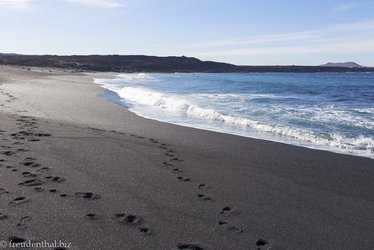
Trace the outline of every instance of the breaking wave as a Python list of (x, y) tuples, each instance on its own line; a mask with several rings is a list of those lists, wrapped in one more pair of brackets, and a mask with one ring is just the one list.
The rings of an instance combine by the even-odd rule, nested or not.
[[(172, 93), (148, 88), (139, 83), (154, 81), (154, 77), (149, 74), (122, 74), (118, 77), (113, 79), (95, 79), (96, 83), (107, 89), (117, 93), (119, 97), (127, 103), (133, 104), (131, 110), (146, 117), (169, 122), (167, 118), (160, 119), (159, 112), (167, 113), (171, 115), (180, 117), (180, 121), (175, 123), (199, 127), (198, 123), (189, 121), (189, 119), (198, 120), (202, 122), (208, 122), (202, 128), (223, 132), (260, 138), (259, 134), (263, 133), (268, 140), (274, 134), (273, 140), (315, 148), (324, 149), (337, 152), (353, 154), (374, 158), (374, 136), (360, 135), (355, 137), (345, 135), (337, 129), (327, 131), (305, 127), (292, 126), (262, 119), (255, 119), (242, 112), (258, 108), (254, 105), (250, 107), (243, 104), (243, 100), (251, 102), (253, 100), (265, 102), (271, 102), (280, 98), (292, 98), (288, 96), (278, 96), (274, 94), (208, 93), (176, 92)], [(359, 121), (349, 113), (341, 110), (336, 110), (333, 106), (327, 107), (323, 110), (312, 106), (305, 107), (300, 111), (275, 104), (266, 106), (267, 110), (263, 108), (259, 111), (273, 115), (279, 113), (283, 119), (290, 119), (295, 116), (302, 117), (303, 113), (313, 123), (333, 121), (335, 119), (341, 119), (345, 126), (361, 126), (367, 130), (374, 129), (372, 120), (368, 119)], [(373, 114), (373, 108), (356, 108), (354, 112)], [(152, 108), (151, 112), (144, 112), (148, 108)], [(225, 104), (230, 105), (230, 109), (225, 108)], [(249, 133), (243, 133), (243, 129), (247, 129)], [(241, 132), (236, 134), (235, 127)], [(217, 105), (210, 105), (214, 101)], [(256, 136), (252, 136), (255, 131)]]

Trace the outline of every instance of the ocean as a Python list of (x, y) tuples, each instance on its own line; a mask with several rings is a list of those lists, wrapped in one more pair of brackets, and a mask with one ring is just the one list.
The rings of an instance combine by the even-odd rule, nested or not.
[(280, 142), (312, 148), (367, 157), (374, 158), (374, 73), (263, 73), (259, 74), (251, 73), (246, 74), (238, 73), (191, 73), (187, 74), (179, 73), (170, 74), (156, 73), (135, 73), (133, 74), (116, 74), (113, 79), (95, 79), (95, 82), (112, 93), (109, 97), (113, 102), (119, 103), (131, 111), (144, 117), (170, 123), (202, 129), (243, 136)]

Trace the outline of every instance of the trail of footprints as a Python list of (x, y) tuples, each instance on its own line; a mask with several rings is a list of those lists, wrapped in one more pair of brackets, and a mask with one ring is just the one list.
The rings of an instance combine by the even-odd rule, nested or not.
[[(17, 100), (17, 98), (11, 94), (7, 92), (3, 91), (5, 90), (0, 90), (0, 94), (8, 98), (9, 99), (5, 100), (5, 102), (10, 103), (16, 100)], [(3, 104), (1, 104), (1, 106), (6, 106)]]
[[(41, 138), (51, 136), (51, 134), (37, 131), (38, 127), (37, 120), (34, 118), (26, 116), (21, 116), (16, 123), (20, 132), (9, 134), (4, 130), (0, 130), (1, 145), (0, 146), (0, 171), (9, 170), (9, 171), (18, 173), (24, 180), (16, 185), (27, 188), (34, 192), (41, 192), (58, 193), (58, 188), (45, 188), (46, 184), (57, 185), (63, 183), (66, 179), (63, 177), (52, 175), (53, 170), (48, 167), (42, 165), (37, 158), (29, 156), (22, 158), (22, 155), (26, 154), (30, 151), (25, 148), (19, 148), (25, 141), (32, 142), (37, 142), (41, 141)], [(14, 197), (7, 205), (11, 207), (20, 206), (33, 200), (26, 196), (17, 196), (0, 187), (0, 198), (5, 195)], [(61, 193), (60, 198), (69, 197), (80, 199), (93, 200), (101, 199), (101, 195), (90, 192), (76, 192), (72, 194), (67, 194)], [(29, 216), (24, 216), (18, 219), (18, 223), (14, 226), (18, 229), (23, 230), (27, 229), (27, 223), (33, 219)], [(15, 236), (11, 236), (7, 238), (15, 243), (19, 242), (20, 243), (28, 240)], [(11, 215), (5, 214), (0, 211), (0, 222), (9, 219)], [(18, 161), (18, 164), (13, 163)]]
[[(13, 160), (30, 151), (28, 149), (17, 147), (24, 145), (24, 141), (33, 142), (39, 142), (42, 138), (51, 136), (51, 134), (38, 131), (38, 124), (35, 118), (27, 116), (21, 116), (17, 120), (17, 124), (20, 131), (8, 135), (6, 131), (0, 129), (0, 135), (4, 145), (0, 145), (0, 169), (6, 169), (19, 174), (25, 179), (17, 185), (32, 189), (33, 192), (40, 192), (59, 193), (60, 198), (73, 198), (87, 200), (96, 200), (101, 199), (101, 195), (91, 192), (76, 192), (71, 194), (62, 192), (55, 188), (51, 188), (47, 189), (43, 186), (50, 184), (58, 185), (66, 181), (64, 177), (56, 176), (52, 174), (53, 170), (39, 163), (37, 158), (29, 156), (25, 157), (19, 162), (17, 167), (9, 163), (8, 158)], [(131, 136), (138, 139), (147, 140), (151, 143), (157, 144), (163, 152), (166, 159), (162, 164), (168, 171), (176, 176), (176, 181), (183, 183), (194, 183), (189, 176), (183, 174), (184, 170), (177, 165), (184, 160), (177, 156), (178, 152), (171, 148), (171, 144), (161, 143), (158, 140), (132, 134)], [(145, 220), (138, 215), (126, 213), (118, 213), (109, 216), (111, 221), (118, 225), (122, 225), (134, 228), (140, 233), (144, 235), (151, 235), (155, 232), (147, 226)], [(218, 211), (222, 219), (217, 222), (217, 225), (230, 232), (237, 233), (243, 233), (242, 229), (232, 225), (227, 221), (227, 217), (233, 216), (239, 214), (236, 210), (229, 206), (225, 206)], [(212, 188), (206, 184), (198, 184), (196, 187), (196, 198), (203, 202), (214, 202), (213, 198), (205, 193)], [(15, 207), (33, 201), (29, 198), (24, 196), (18, 196), (8, 203), (9, 206)], [(188, 243), (178, 243), (176, 249), (200, 250), (204, 248), (198, 244)], [(27, 229), (27, 223), (33, 219), (29, 216), (25, 216), (20, 218), (16, 226), (19, 229)], [(101, 219), (104, 216), (94, 213), (86, 213), (83, 218), (92, 221)], [(267, 241), (259, 238), (256, 244), (257, 249), (262, 249), (270, 245)], [(12, 235), (8, 240), (12, 239), (15, 242), (23, 242), (27, 240)], [(0, 212), (0, 221), (9, 219), (9, 215)], [(7, 190), (0, 188), (0, 198), (4, 195), (11, 195)], [(121, 134), (125, 134), (114, 131), (111, 131)]]
[[(0, 89), (0, 95), (1, 95), (5, 96), (6, 100), (5, 99), (6, 104), (2, 104), (1, 102), (0, 107), (8, 109), (12, 109), (11, 108), (10, 104), (15, 101), (19, 99), (17, 98), (13, 95), (7, 92), (2, 89)], [(23, 113), (28, 112), (25, 110), (13, 110), (18, 113)]]
[[(170, 144), (157, 142), (159, 141), (155, 139), (149, 139), (150, 142), (157, 144), (159, 144), (159, 148), (163, 150), (166, 160), (162, 162), (163, 167), (177, 176), (176, 179), (183, 183), (193, 183), (192, 179), (186, 175), (182, 174), (185, 171), (177, 164), (184, 161), (183, 159), (177, 156), (178, 152), (176, 150), (172, 149)], [(230, 224), (226, 219), (231, 216), (235, 216), (239, 214), (239, 212), (233, 208), (229, 206), (224, 206), (219, 212), (222, 219), (217, 222), (218, 226), (230, 232), (239, 234), (243, 232), (242, 229)], [(203, 183), (197, 185), (197, 191), (196, 193), (197, 199), (203, 202), (214, 202), (214, 199), (204, 192), (212, 188), (213, 187)], [(199, 250), (204, 248), (197, 244), (184, 243), (180, 243), (177, 245), (177, 249)], [(262, 239), (258, 239), (256, 243), (256, 249), (261, 250), (267, 248), (270, 246), (268, 242)], [(130, 135), (139, 139), (148, 139), (141, 136), (134, 135)]]
[[(24, 180), (16, 185), (27, 188), (34, 192), (41, 193), (59, 193), (60, 198), (72, 198), (86, 200), (96, 200), (101, 199), (101, 195), (93, 192), (85, 192), (65, 193), (55, 188), (45, 188), (49, 184), (59, 185), (67, 180), (63, 177), (52, 175), (53, 170), (48, 167), (42, 165), (37, 158), (29, 156), (22, 158), (20, 157), (30, 151), (25, 148), (17, 148), (18, 146), (23, 145), (25, 141), (32, 142), (39, 142), (42, 138), (51, 136), (51, 134), (37, 131), (38, 127), (37, 121), (34, 117), (22, 116), (16, 122), (20, 131), (15, 133), (9, 134), (4, 130), (0, 130), (1, 145), (0, 146), (0, 171), (8, 170), (12, 172), (17, 172)], [(109, 216), (113, 224), (130, 226), (137, 229), (140, 234), (147, 235), (151, 235), (153, 231), (147, 227), (145, 220), (139, 216), (131, 214), (120, 213)], [(16, 196), (6, 205), (15, 207), (32, 201), (31, 198), (24, 196)], [(18, 219), (19, 220), (15, 227), (23, 230), (27, 228), (27, 223), (33, 219), (29, 216), (25, 216)], [(87, 213), (84, 218), (90, 220), (96, 220), (103, 217), (94, 213)], [(7, 239), (19, 244), (28, 240), (15, 236), (11, 236)], [(4, 195), (15, 195), (0, 187), (0, 197)], [(0, 211), (0, 222), (9, 219), (9, 215), (5, 214)], [(18, 160), (18, 164), (13, 163)]]

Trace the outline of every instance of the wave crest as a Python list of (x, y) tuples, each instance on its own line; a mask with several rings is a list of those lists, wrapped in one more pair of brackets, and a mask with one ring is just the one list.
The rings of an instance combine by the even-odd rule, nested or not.
[[(279, 141), (293, 142), (298, 141), (300, 145), (307, 146), (315, 145), (338, 149), (345, 152), (352, 153), (358, 153), (374, 158), (374, 139), (370, 137), (348, 138), (337, 133), (332, 134), (320, 133), (304, 129), (286, 126), (275, 125), (253, 120), (246, 118), (222, 113), (214, 109), (202, 107), (194, 102), (192, 96), (160, 92), (150, 89), (141, 87), (137, 87), (122, 84), (118, 85), (113, 82), (109, 82), (105, 80), (96, 79), (95, 82), (101, 85), (105, 88), (115, 92), (122, 98), (128, 102), (138, 105), (142, 105), (148, 107), (154, 107), (168, 111), (176, 112), (190, 117), (212, 121), (220, 122), (230, 126), (239, 126), (242, 128), (248, 128), (260, 132), (264, 132), (282, 137), (284, 139)], [(126, 79), (131, 81), (134, 77), (138, 79), (145, 79), (145, 75), (134, 74)]]

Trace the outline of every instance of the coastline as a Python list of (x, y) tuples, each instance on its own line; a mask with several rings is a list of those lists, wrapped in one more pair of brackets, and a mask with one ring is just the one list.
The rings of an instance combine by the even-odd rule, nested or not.
[[(374, 155), (372, 150), (373, 140), (370, 135), (356, 134), (361, 132), (355, 127), (349, 131), (340, 128), (352, 126), (352, 121), (365, 124), (370, 127), (370, 118), (359, 116), (353, 112), (369, 112), (370, 108), (366, 109), (353, 108), (353, 110), (345, 110), (341, 107), (333, 108), (334, 103), (326, 103), (321, 106), (327, 106), (320, 115), (322, 107), (316, 108), (317, 103), (310, 104), (308, 108), (292, 106), (291, 110), (297, 110), (301, 113), (308, 113), (311, 119), (305, 122), (305, 118), (288, 111), (290, 105), (299, 105), (294, 103), (283, 103), (281, 108), (276, 105), (276, 109), (285, 109), (282, 119), (262, 106), (235, 103), (234, 98), (248, 100), (259, 98), (270, 98), (266, 101), (270, 104), (268, 109), (272, 108), (271, 101), (277, 103), (278, 99), (282, 99), (282, 95), (270, 94), (266, 92), (257, 97), (257, 94), (246, 93), (244, 86), (236, 88), (244, 88), (242, 94), (230, 94), (230, 90), (224, 90), (214, 89), (215, 84), (221, 80), (219, 74), (198, 73), (195, 77), (181, 76), (176, 77), (172, 74), (154, 74), (150, 73), (114, 74), (109, 78), (94, 78), (94, 82), (106, 90), (99, 96), (109, 100), (144, 118), (177, 125), (245, 137), (276, 142), (342, 154), (352, 155), (374, 159)], [(185, 89), (179, 89), (175, 81), (183, 83), (181, 79), (185, 82), (195, 82), (197, 77), (202, 81), (186, 94)], [(297, 82), (301, 83), (307, 79), (311, 81), (315, 80), (313, 74), (306, 74), (301, 78), (292, 72), (290, 82)], [(233, 111), (230, 106), (236, 107), (242, 105), (242, 109), (254, 110), (267, 114), (258, 116), (255, 112), (251, 114), (244, 112), (240, 114)], [(253, 79), (245, 74), (235, 74), (247, 76), (246, 81), (268, 81), (267, 77), (258, 79), (258, 75)], [(340, 121), (330, 114), (349, 116), (350, 120), (344, 119)], [(226, 107), (220, 106), (220, 101), (232, 103)], [(317, 118), (324, 128), (315, 130), (315, 126), (321, 126), (316, 119)], [(235, 79), (224, 74), (225, 81)], [(296, 121), (291, 121), (291, 125), (287, 119), (295, 116)], [(320, 87), (313, 86), (311, 91), (317, 91)], [(296, 93), (287, 93), (285, 99)], [(237, 81), (243, 81), (242, 77), (238, 77)], [(296, 122), (304, 125), (294, 126)], [(282, 82), (282, 78), (274, 80)], [(274, 73), (267, 76), (272, 78)], [(210, 91), (217, 91), (212, 95)], [(274, 119), (266, 119), (274, 116)], [(222, 98), (227, 95), (227, 99)]]
[[(0, 212), (9, 214), (0, 235), (52, 240), (59, 239), (70, 240), (77, 249), (100, 249), (105, 246), (114, 249), (173, 249), (184, 244), (194, 244), (206, 249), (326, 249), (371, 249), (374, 245), (372, 238), (374, 230), (373, 220), (374, 160), (366, 158), (338, 154), (267, 141), (178, 126), (142, 118), (119, 106), (96, 96), (104, 90), (90, 80), (106, 73), (80, 74), (44, 69), (26, 69), (4, 66), (0, 66), (0, 82), (9, 84), (1, 85), (0, 110), (2, 138), (1, 146), (30, 150), (8, 157), (1, 155), (8, 163), (1, 167), (2, 177), (7, 180), (0, 188), (9, 190), (9, 194), (0, 194), (0, 199), (4, 199)], [(45, 180), (42, 173), (39, 178), (44, 180), (40, 187), (46, 188), (45, 192), (35, 192), (32, 187), (18, 186), (18, 182), (25, 178), (19, 173), (28, 167), (21, 165), (14, 173), (5, 166), (19, 166), (24, 157), (36, 157), (42, 165), (53, 166), (50, 173), (65, 178), (61, 183), (51, 183)], [(36, 118), (37, 131), (52, 134), (39, 142), (19, 141), (25, 145), (13, 146), (17, 139), (10, 135), (23, 129), (16, 124), (21, 115)], [(17, 194), (31, 199), (15, 207), (7, 206)], [(20, 229), (14, 226), (21, 216), (32, 217), (26, 229)], [(130, 223), (124, 222), (122, 217), (114, 216), (122, 213), (136, 215), (138, 219)], [(100, 199), (84, 199), (75, 193), (90, 192), (100, 195)], [(97, 218), (87, 219), (87, 214), (98, 214)], [(62, 201), (60, 195), (67, 193), (69, 198)], [(149, 228), (148, 232), (141, 232), (141, 228)], [(46, 189), (57, 189), (57, 194)], [(78, 227), (76, 221), (83, 222)]]

